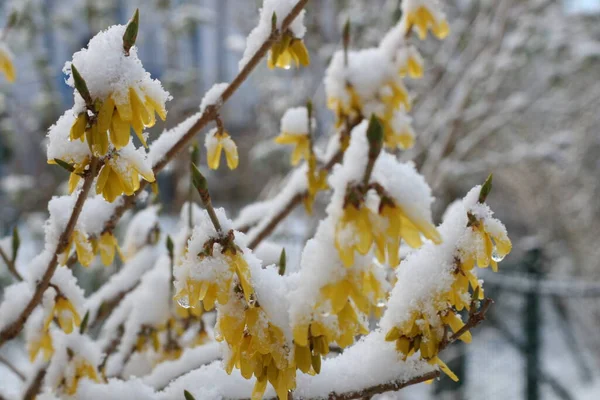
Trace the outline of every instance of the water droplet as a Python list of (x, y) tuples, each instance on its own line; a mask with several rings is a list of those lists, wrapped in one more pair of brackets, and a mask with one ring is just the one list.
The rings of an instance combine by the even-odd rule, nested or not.
[(382, 308), (386, 306), (386, 302), (385, 299), (379, 299), (378, 301), (377, 299), (376, 307), (381, 308)]
[(252, 295), (249, 297), (248, 304), (250, 307), (254, 307), (255, 306), (257, 302), (256, 297), (255, 295)]
[(284, 66), (285, 71), (286, 70), (289, 70), (291, 67), (291, 65), (288, 65)]
[(182, 307), (186, 309), (190, 308), (189, 299), (187, 296), (182, 296), (177, 299), (177, 303)]
[(491, 258), (496, 262), (501, 262), (505, 257), (504, 255), (500, 255), (500, 253), (498, 253), (498, 251), (496, 247), (494, 247), (492, 251)]
[(323, 317), (328, 317), (330, 316), (330, 312), (328, 311), (323, 311), (319, 314)]

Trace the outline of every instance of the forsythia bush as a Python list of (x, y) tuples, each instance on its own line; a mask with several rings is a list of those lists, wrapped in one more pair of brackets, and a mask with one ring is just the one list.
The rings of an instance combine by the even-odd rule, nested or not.
[[(505, 229), (485, 203), (491, 188), (491, 177), (448, 208), (441, 226), (431, 222), (431, 190), (412, 164), (399, 162), (395, 154), (415, 144), (409, 113), (412, 99), (404, 80), (421, 78), (425, 69), (413, 33), (424, 40), (430, 32), (440, 40), (449, 34), (449, 26), (437, 0), (403, 0), (401, 21), (374, 48), (351, 49), (349, 22), (344, 29), (344, 47), (334, 54), (324, 78), (328, 106), (335, 117), (335, 128), (325, 148), (319, 148), (314, 138), (318, 128), (311, 102), (289, 110), (282, 116), (281, 131), (274, 139), (279, 145), (292, 146), (291, 164), (295, 167), (284, 189), (273, 199), (246, 207), (235, 222), (211, 204), (210, 185), (197, 166), (199, 149), (192, 151), (191, 178), (203, 206), (189, 203), (182, 208), (179, 233), (172, 238), (161, 235), (158, 207), (145, 200), (148, 183), (156, 192), (155, 175), (202, 129), (212, 122), (216, 125), (204, 136), (208, 168), (218, 170), (223, 153), (229, 170), (239, 166), (238, 149), (218, 111), (264, 55), (269, 68), (307, 67), (311, 60), (303, 39), (307, 33), (303, 21), (307, 0), (265, 0), (257, 27), (250, 33), (238, 76), (231, 84), (216, 84), (206, 95), (198, 113), (150, 143), (145, 129), (166, 118), (170, 95), (143, 68), (135, 45), (140, 19), (138, 11), (126, 26), (113, 26), (98, 34), (63, 68), (74, 91), (74, 104), (48, 131), (48, 162), (70, 171), (69, 194), (51, 199), (44, 251), (26, 265), (14, 265), (19, 244), (1, 247), (4, 262), (18, 281), (6, 289), (0, 308), (0, 345), (23, 333), (34, 375), (22, 388), (25, 398), (110, 398), (179, 399), (246, 398), (362, 398), (366, 389), (374, 387), (390, 390), (435, 378), (440, 370), (455, 380), (459, 379), (442, 360), (441, 351), (456, 340), (471, 342), (470, 329), (481, 321), (490, 303), (474, 268), (496, 267), (512, 248)], [(309, 214), (320, 191), (329, 195), (329, 204), (313, 238), (307, 242), (297, 271), (286, 271), (285, 251), (277, 265), (263, 265), (259, 245), (293, 206), (302, 202)], [(77, 262), (86, 267), (98, 260), (111, 266), (118, 255), (125, 265), (94, 293), (84, 294), (70, 268)], [(129, 221), (121, 247), (113, 231), (121, 215), (137, 202), (148, 204)], [(0, 68), (9, 82), (15, 79), (12, 54), (0, 43)]]

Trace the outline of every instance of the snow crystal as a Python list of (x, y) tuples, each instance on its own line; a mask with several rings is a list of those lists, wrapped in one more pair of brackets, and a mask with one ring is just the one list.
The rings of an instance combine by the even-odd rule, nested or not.
[[(296, 135), (304, 135), (309, 134), (308, 119), (308, 111), (306, 107), (298, 107), (294, 108), (291, 108), (286, 111), (281, 120), (281, 132), (284, 133)], [(316, 130), (316, 119), (313, 117), (310, 124), (312, 131)]]
[(209, 106), (215, 106), (219, 107), (222, 103), (222, 95), (229, 85), (229, 83), (219, 83), (212, 86), (206, 93), (201, 101), (200, 110), (201, 113), (204, 113)]
[(161, 389), (168, 385), (173, 380), (191, 371), (210, 363), (220, 358), (221, 354), (221, 343), (213, 342), (193, 348), (186, 349), (181, 356), (176, 360), (163, 362), (153, 369), (152, 373), (142, 378), (143, 383), (157, 389)]

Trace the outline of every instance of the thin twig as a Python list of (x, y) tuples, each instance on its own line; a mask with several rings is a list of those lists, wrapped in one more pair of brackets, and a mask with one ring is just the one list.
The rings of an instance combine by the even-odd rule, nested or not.
[(34, 293), (32, 297), (15, 321), (14, 321), (0, 332), (0, 346), (17, 336), (21, 331), (26, 321), (36, 307), (41, 301), (44, 293), (48, 287), (55, 271), (58, 265), (58, 255), (65, 251), (90, 190), (94, 179), (99, 171), (101, 162), (95, 156), (90, 163), (90, 168), (84, 178), (83, 186), (78, 196), (66, 226), (60, 236), (56, 248), (48, 265), (43, 275), (37, 284)]
[(23, 381), (26, 379), (26, 376), (8, 360), (1, 355), (0, 356), (0, 363), (4, 365), (14, 373)]
[(46, 369), (47, 365), (41, 368), (37, 371), (35, 376), (27, 388), (23, 396), (23, 400), (34, 400), (39, 392), (46, 374)]
[(0, 256), (6, 265), (9, 271), (17, 280), (22, 281), (23, 279), (21, 275), (18, 272), (15, 265), (14, 260), (10, 260), (9, 258), (2, 248), (1, 246), (0, 249)]

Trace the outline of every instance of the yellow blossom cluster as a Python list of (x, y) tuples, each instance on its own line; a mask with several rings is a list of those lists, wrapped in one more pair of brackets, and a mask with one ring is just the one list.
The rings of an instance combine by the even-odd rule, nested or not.
[[(383, 285), (374, 272), (374, 264), (361, 271), (355, 270), (349, 270), (344, 278), (334, 283), (330, 283), (321, 288), (319, 301), (315, 305), (315, 310), (327, 310), (321, 315), (325, 318), (321, 320), (319, 316), (315, 316), (309, 321), (296, 325), (293, 330), (297, 363), (303, 372), (307, 372), (308, 361), (311, 360), (315, 372), (319, 372), (315, 365), (320, 366), (320, 358), (329, 353), (330, 345), (335, 343), (342, 348), (352, 345), (357, 335), (363, 335), (369, 332), (366, 322), (366, 317), (373, 313), (378, 315), (381, 311), (380, 307), (384, 302), (387, 294)], [(337, 321), (332, 324), (325, 320), (332, 317), (336, 317)]]
[(271, 322), (263, 309), (259, 305), (251, 306), (246, 303), (242, 302), (240, 298), (233, 303), (236, 312), (229, 314), (220, 314), (217, 323), (217, 340), (226, 342), (229, 346), (231, 351), (226, 361), (225, 368), (227, 372), (231, 373), (234, 367), (238, 368), (244, 378), (249, 379), (253, 376), (257, 377), (252, 396), (253, 400), (262, 399), (267, 383), (271, 382), (280, 400), (286, 400), (288, 391), (295, 388), (296, 364), (289, 359), (289, 350), (286, 338), (282, 330)]
[(336, 225), (335, 245), (341, 259), (345, 266), (350, 268), (354, 263), (355, 251), (362, 255), (366, 255), (375, 244), (375, 255), (381, 263), (385, 262), (387, 257), (387, 261), (393, 268), (399, 264), (398, 250), (402, 238), (410, 247), (417, 248), (422, 245), (421, 234), (435, 243), (440, 243), (441, 239), (435, 227), (428, 221), (409, 217), (397, 203), (389, 197), (382, 195), (378, 213), (373, 212), (354, 192), (349, 195), (343, 210), (343, 214)]
[[(474, 302), (484, 298), (483, 289), (473, 271), (475, 265), (481, 268), (486, 268), (491, 264), (494, 271), (497, 271), (497, 262), (504, 258), (510, 251), (512, 246), (510, 241), (504, 230), (498, 230), (499, 233), (492, 234), (485, 229), (485, 223), (469, 213), (469, 220), (467, 229), (471, 229), (482, 243), (474, 252), (472, 248), (459, 248), (455, 258), (453, 276), (454, 280), (449, 291), (436, 298), (432, 302), (437, 312), (434, 318), (429, 314), (417, 310), (413, 311), (410, 318), (403, 323), (390, 329), (387, 333), (386, 341), (396, 341), (396, 349), (403, 354), (403, 359), (420, 350), (420, 357), (432, 364), (437, 364), (450, 377), (454, 380), (459, 380), (438, 357), (441, 343), (448, 338), (443, 336), (449, 328), (455, 334), (463, 328), (464, 324), (458, 313), (465, 309), (471, 311)], [(467, 330), (458, 338), (466, 343), (471, 342), (471, 334)], [(469, 285), (473, 291), (469, 293)]]

